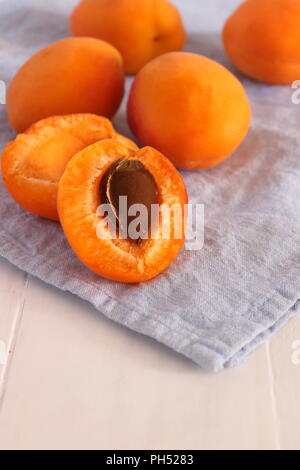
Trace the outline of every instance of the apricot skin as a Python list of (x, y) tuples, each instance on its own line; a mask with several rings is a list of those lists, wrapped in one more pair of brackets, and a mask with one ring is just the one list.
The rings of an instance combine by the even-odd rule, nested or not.
[(248, 0), (240, 5), (239, 7), (227, 21), (223, 31), (223, 40), (226, 52), (233, 63), (240, 71), (252, 78), (269, 84), (282, 85), (289, 84), (300, 78), (300, 0)]
[(149, 63), (139, 72), (132, 86), (128, 103), (128, 117), (131, 128), (143, 146), (151, 146), (156, 148), (170, 159), (177, 168), (188, 170), (210, 168), (220, 163), (233, 153), (243, 140), (249, 128), (251, 112), (249, 102), (243, 86), (229, 71), (219, 64), (205, 57), (190, 53), (182, 53), (165, 54)]
[(24, 64), (14, 77), (9, 87), (7, 101), (8, 117), (11, 124), (18, 132), (22, 132), (37, 121), (52, 116), (79, 113), (92, 113), (108, 117), (112, 117), (117, 110), (124, 94), (124, 75), (121, 55), (115, 48), (106, 42), (90, 38), (67, 38), (52, 44), (39, 51)]
[(129, 148), (137, 151), (137, 146), (130, 140), (116, 133), (110, 121), (106, 118), (90, 114), (78, 114), (74, 115), (52, 117), (37, 122), (24, 133), (18, 135), (16, 139), (8, 144), (3, 150), (1, 162), (3, 182), (10, 194), (19, 205), (26, 210), (42, 217), (58, 221), (57, 204), (57, 198), (58, 184), (68, 162), (76, 153), (95, 142), (104, 139), (114, 139)]
[(166, 52), (181, 50), (186, 40), (186, 36), (180, 15), (174, 5), (167, 0), (83, 0), (74, 10), (70, 19), (70, 30), (74, 36), (90, 36), (105, 40), (114, 45), (123, 56), (126, 74), (135, 74), (148, 62), (154, 58)]

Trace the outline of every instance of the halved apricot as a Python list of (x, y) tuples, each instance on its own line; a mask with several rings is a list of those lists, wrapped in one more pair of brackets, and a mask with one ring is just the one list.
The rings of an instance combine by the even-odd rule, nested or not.
[[(59, 183), (58, 200), (58, 209), (61, 223), (68, 241), (82, 263), (98, 274), (111, 280), (130, 283), (146, 281), (156, 276), (169, 266), (183, 246), (185, 221), (184, 214), (184, 207), (187, 202), (187, 195), (184, 181), (171, 162), (155, 149), (148, 147), (138, 150), (131, 149), (114, 140), (104, 140), (87, 147), (71, 159)], [(153, 205), (157, 207), (154, 218), (150, 224), (148, 218), (141, 219), (148, 225), (142, 237), (124, 236), (119, 223), (116, 233), (112, 234), (104, 211), (98, 212), (103, 203), (112, 208), (118, 222), (120, 218), (119, 208), (116, 199), (120, 196), (128, 197), (128, 209), (132, 204)]]
[(72, 115), (52, 117), (42, 120), (31, 126), (25, 133), (18, 135), (16, 139), (8, 144), (5, 148), (2, 155), (2, 173), (4, 184), (12, 196), (19, 205), (30, 212), (49, 219), (58, 220), (57, 207), (57, 195), (58, 183), (69, 160), (78, 152), (91, 144), (103, 139), (111, 138), (117, 140), (130, 147), (137, 149), (136, 145), (128, 139), (116, 133), (110, 121), (106, 118), (90, 114), (76, 114)]

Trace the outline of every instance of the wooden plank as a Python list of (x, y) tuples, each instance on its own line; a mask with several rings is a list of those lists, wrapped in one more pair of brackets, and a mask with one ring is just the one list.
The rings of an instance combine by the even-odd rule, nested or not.
[(280, 439), (281, 445), (284, 450), (300, 450), (300, 410), (299, 401), (300, 379), (300, 315), (293, 320), (281, 331), (278, 334), (270, 344), (270, 353), (273, 372), (273, 392), (276, 402), (276, 418), (280, 432)]
[(0, 257), (0, 403), (5, 387), (5, 382), (7, 374), (13, 354), (19, 324), (21, 319), (27, 280), (27, 275), (21, 271), (14, 267)]
[(175, 449), (273, 449), (277, 447), (276, 431), (270, 394), (269, 367), (266, 346), (254, 354), (243, 368), (226, 371), (217, 375), (204, 374), (192, 363), (151, 340), (129, 331), (106, 320), (87, 304), (70, 295), (62, 293), (35, 280), (30, 279), (16, 351), (10, 373), (0, 419), (0, 447), (8, 449), (152, 449), (170, 448)]

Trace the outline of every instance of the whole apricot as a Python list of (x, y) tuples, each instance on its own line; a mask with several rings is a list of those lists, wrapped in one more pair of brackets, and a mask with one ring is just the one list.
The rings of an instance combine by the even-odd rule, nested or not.
[(143, 145), (148, 145), (156, 148), (169, 158), (177, 168), (189, 170), (213, 167), (230, 156), (240, 144), (246, 135), (250, 124), (250, 106), (245, 90), (237, 78), (221, 65), (205, 57), (190, 53), (168, 53), (155, 59), (144, 67), (137, 76), (132, 87), (128, 103), (128, 117), (131, 128)]
[(35, 122), (54, 115), (61, 115), (77, 113), (90, 113), (112, 117), (117, 110), (123, 97), (124, 91), (124, 76), (122, 59), (118, 51), (111, 45), (103, 41), (91, 38), (67, 38), (54, 43), (42, 49), (29, 59), (16, 74), (9, 87), (7, 101), (8, 117), (11, 124), (18, 132), (22, 132)]
[(300, 78), (300, 0), (248, 0), (242, 3), (239, 7), (226, 22), (223, 33), (223, 42), (229, 58), (240, 71), (252, 78), (266, 83), (278, 85), (289, 84)]
[(78, 36), (92, 36), (109, 42), (115, 46), (123, 56), (126, 74), (135, 74), (148, 62), (161, 54), (182, 49), (185, 42), (186, 36), (181, 17), (174, 5), (167, 0), (83, 0), (74, 10), (70, 19), (70, 28), (73, 35)]

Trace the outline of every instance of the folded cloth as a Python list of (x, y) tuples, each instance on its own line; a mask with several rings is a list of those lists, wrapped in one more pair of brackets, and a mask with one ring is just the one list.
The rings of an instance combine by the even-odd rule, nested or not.
[[(300, 105), (292, 104), (292, 97), (295, 90), (288, 87), (270, 87), (243, 79), (252, 103), (253, 122), (250, 134), (237, 152), (219, 167), (205, 171), (183, 173), (191, 202), (205, 205), (205, 244), (201, 251), (184, 250), (167, 271), (152, 281), (139, 285), (124, 285), (102, 279), (84, 267), (70, 249), (58, 223), (41, 219), (25, 212), (16, 205), (1, 184), (0, 189), (0, 255), (29, 273), (63, 290), (71, 292), (88, 301), (107, 317), (136, 331), (151, 337), (193, 360), (203, 368), (214, 371), (240, 364), (247, 354), (268, 338), (300, 310), (300, 150), (299, 121)], [(1, 0), (0, 79), (8, 82), (19, 65), (33, 52), (47, 43), (67, 35), (66, 16), (76, 1), (64, 2), (56, 0), (42, 7), (39, 0)], [(230, 67), (222, 48), (219, 33), (225, 18), (239, 2), (235, 0), (203, 2), (192, 0), (185, 6), (178, 0), (173, 2), (182, 10), (190, 34), (187, 49), (207, 55)], [(0, 125), (1, 147), (14, 135), (6, 122), (5, 106), (0, 105)], [(115, 121), (116, 128), (130, 136), (126, 123), (125, 102)]]

